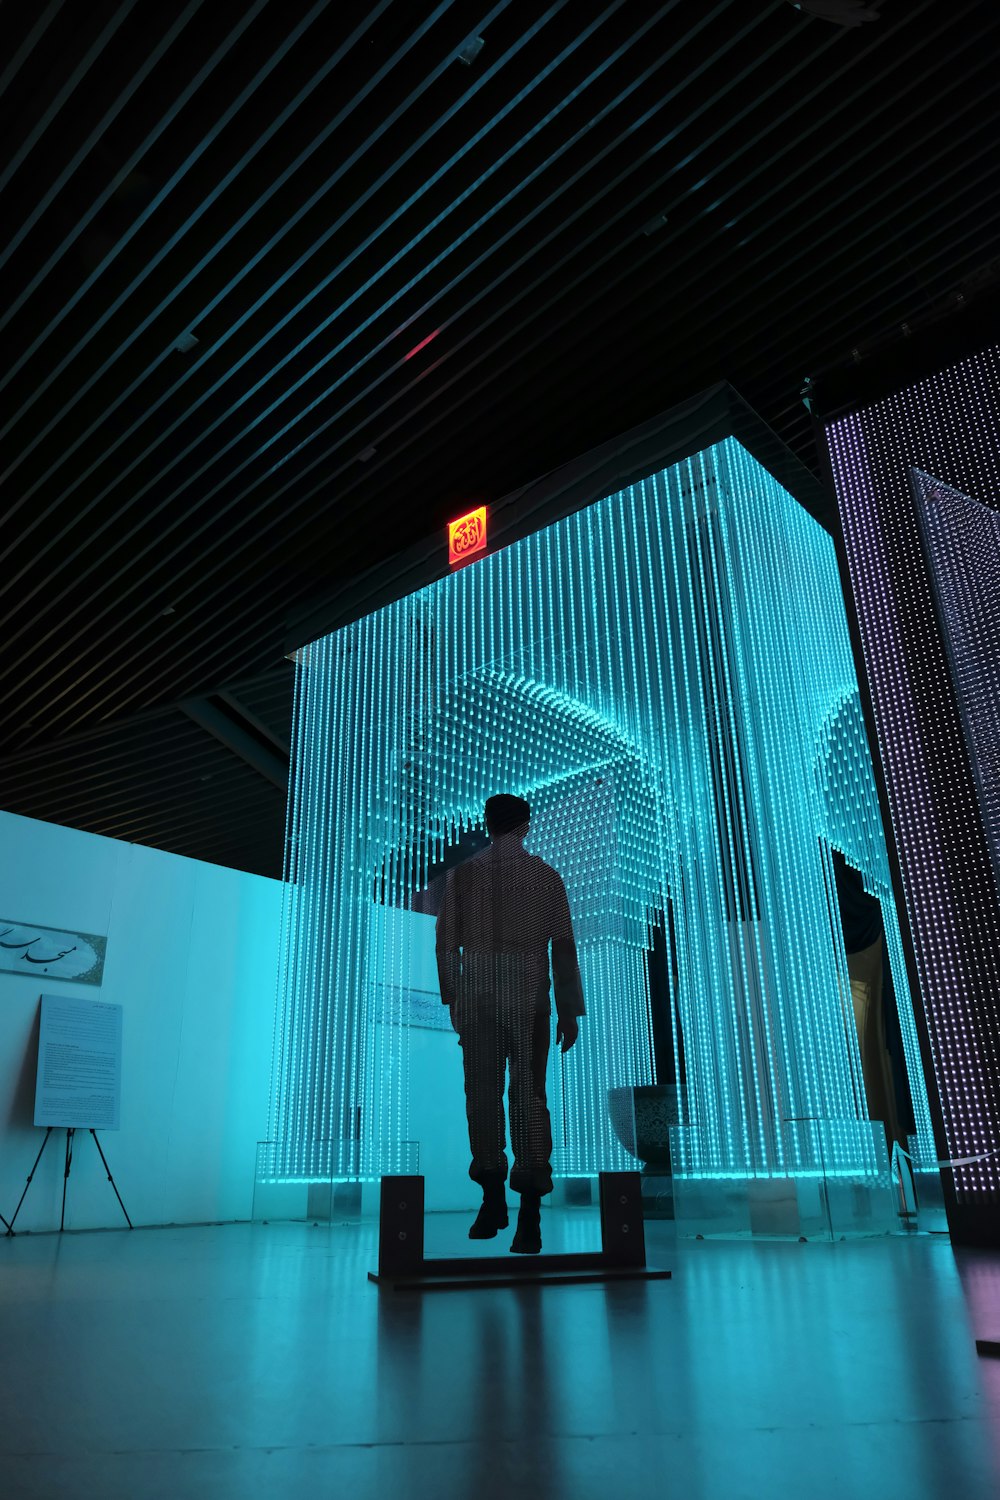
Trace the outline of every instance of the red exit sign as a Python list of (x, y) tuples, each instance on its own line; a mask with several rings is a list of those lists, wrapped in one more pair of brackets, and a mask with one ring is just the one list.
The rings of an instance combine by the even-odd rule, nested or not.
[(449, 565), (454, 566), (466, 562), (473, 556), (486, 550), (487, 544), (487, 508), (482, 506), (448, 523)]

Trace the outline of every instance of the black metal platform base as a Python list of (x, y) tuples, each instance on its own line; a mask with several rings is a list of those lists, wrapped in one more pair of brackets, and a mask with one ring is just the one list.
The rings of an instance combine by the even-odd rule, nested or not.
[(478, 1256), (425, 1259), (423, 1251), (424, 1182), (420, 1176), (383, 1177), (381, 1187), (378, 1272), (368, 1272), (368, 1279), (381, 1288), (393, 1290), (443, 1290), (669, 1279), (671, 1271), (646, 1267), (639, 1173), (628, 1172), (599, 1174), (602, 1251), (517, 1257), (503, 1256)]
[(663, 1280), (672, 1278), (671, 1271), (649, 1268), (611, 1268), (604, 1266), (589, 1270), (576, 1266), (553, 1265), (556, 1261), (585, 1259), (583, 1255), (571, 1257), (536, 1257), (521, 1269), (518, 1264), (483, 1258), (425, 1260), (419, 1275), (387, 1276), (369, 1271), (368, 1280), (395, 1291), (412, 1290), (453, 1290), (540, 1285), (602, 1283), (636, 1280)]

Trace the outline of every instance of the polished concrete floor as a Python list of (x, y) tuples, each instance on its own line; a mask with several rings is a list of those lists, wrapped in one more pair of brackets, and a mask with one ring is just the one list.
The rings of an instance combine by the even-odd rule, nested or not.
[[(674, 1280), (644, 1284), (392, 1294), (365, 1279), (375, 1260), (375, 1228), (363, 1226), (248, 1225), (33, 1237), (0, 1240), (0, 1497), (92, 1497), (96, 1500), (258, 1500), (321, 1496), (451, 1500), (676, 1496), (688, 1500), (752, 1500), (786, 1496), (812, 1500), (973, 1500), (1000, 1497), (1000, 1362), (977, 1359), (974, 1337), (1000, 1333), (1000, 1258), (958, 1258), (942, 1237), (827, 1244), (675, 1242), (669, 1225), (646, 1225), (650, 1261), (673, 1267)], [(544, 1217), (547, 1248), (591, 1248), (596, 1241), (594, 1214), (554, 1209)], [(462, 1242), (466, 1220), (434, 1215), (428, 1225), (428, 1250), (443, 1254)]]

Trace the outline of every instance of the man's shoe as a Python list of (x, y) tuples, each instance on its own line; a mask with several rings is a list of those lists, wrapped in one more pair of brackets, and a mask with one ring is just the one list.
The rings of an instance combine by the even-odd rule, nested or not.
[(488, 1179), (483, 1183), (484, 1199), (476, 1219), (469, 1231), (469, 1239), (482, 1240), (494, 1238), (500, 1229), (507, 1228), (509, 1221), (503, 1178)]
[(522, 1194), (517, 1226), (510, 1248), (512, 1253), (527, 1254), (538, 1254), (541, 1250), (540, 1213), (540, 1201), (538, 1197)]

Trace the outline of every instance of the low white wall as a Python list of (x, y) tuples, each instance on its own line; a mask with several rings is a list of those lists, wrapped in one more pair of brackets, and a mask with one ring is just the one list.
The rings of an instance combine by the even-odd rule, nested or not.
[[(133, 1223), (141, 1225), (247, 1219), (251, 1213), (256, 1142), (266, 1134), (280, 924), (281, 882), (30, 819), (0, 812), (0, 915), (30, 924), (108, 934), (107, 960), (102, 988), (0, 972), (0, 1212), (10, 1219), (44, 1134), (32, 1125), (40, 993), (54, 993), (123, 1004), (122, 1128), (99, 1137)], [(67, 1204), (67, 1228), (116, 1227), (125, 1223), (89, 1133), (77, 1132)], [(53, 1131), (15, 1227), (36, 1230), (58, 1228), (63, 1178), (65, 1131)]]
[[(53, 824), (0, 812), (0, 916), (39, 926), (108, 934), (107, 960), (101, 988), (0, 972), (0, 1212), (10, 1220), (44, 1135), (33, 1123), (39, 1004), (41, 992), (123, 1004), (122, 1128), (99, 1136), (133, 1224), (144, 1225), (247, 1219), (251, 1216), (256, 1142), (266, 1135), (280, 929), (281, 883)], [(469, 1154), (461, 1054), (454, 1031), (409, 1030), (409, 1137), (418, 1142), (428, 1210), (475, 1209), (481, 1194), (468, 1178)], [(119, 1227), (124, 1220), (89, 1133), (77, 1131), (66, 1213), (67, 1228)], [(54, 1130), (15, 1226), (18, 1231), (59, 1227), (66, 1132)], [(392, 936), (409, 947), (412, 983), (436, 997), (432, 917), (395, 912)]]
[(410, 1137), (419, 1143), (419, 1169), (425, 1180), (425, 1206), (428, 1211), (476, 1210), (482, 1198), (481, 1190), (469, 1178), (470, 1152), (466, 1116), (462, 1057), (456, 1033), (412, 1028), (409, 1034), (409, 1097)]
[[(393, 1037), (395, 1047), (408, 1048), (407, 1092), (408, 1104), (408, 1138), (419, 1145), (419, 1170), (425, 1179), (425, 1204), (428, 1211), (467, 1209), (481, 1201), (481, 1192), (469, 1179), (470, 1152), (466, 1119), (462, 1057), (456, 1032), (413, 1024)], [(432, 915), (375, 905), (371, 913), (368, 954), (369, 971), (376, 984), (389, 976), (419, 995), (438, 1019), (442, 1015), (435, 949), (435, 919)]]

